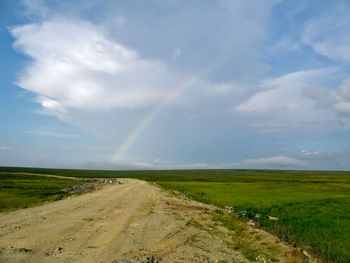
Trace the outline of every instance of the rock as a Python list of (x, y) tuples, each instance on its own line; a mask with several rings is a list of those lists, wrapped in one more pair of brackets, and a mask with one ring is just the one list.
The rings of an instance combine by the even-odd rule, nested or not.
[(310, 254), (305, 250), (302, 251), (302, 252), (305, 257), (310, 258), (311, 258)]
[(183, 197), (190, 199), (192, 199), (192, 197), (186, 194), (180, 189), (179, 191), (178, 189), (178, 193)]
[(61, 247), (57, 247), (56, 250), (57, 253), (62, 253), (63, 248)]
[(247, 223), (248, 226), (253, 226), (254, 227), (255, 226), (255, 222), (253, 220), (249, 220)]
[(113, 185), (122, 184), (121, 182), (114, 178), (110, 179), (102, 179), (97, 182), (100, 184), (109, 185), (107, 184)]
[(69, 187), (62, 190), (64, 192), (70, 193), (83, 192), (90, 192), (95, 190), (96, 189), (94, 185), (90, 183), (86, 183), (82, 184), (77, 184)]
[(22, 253), (26, 253), (31, 251), (30, 249), (24, 248), (13, 248), (11, 251), (12, 254)]
[(235, 212), (234, 207), (230, 206), (225, 206), (225, 211), (226, 209), (227, 213), (234, 213)]

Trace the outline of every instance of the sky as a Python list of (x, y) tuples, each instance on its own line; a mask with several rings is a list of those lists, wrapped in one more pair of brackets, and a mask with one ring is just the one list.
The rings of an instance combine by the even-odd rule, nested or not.
[(158, 0), (26, 0), (22, 1), (0, 0), (0, 166), (102, 169), (197, 169), (232, 168), (350, 170), (350, 1), (302, 0), (289, 1), (269, 0), (223, 0), (219, 1), (199, 0), (162, 1)]

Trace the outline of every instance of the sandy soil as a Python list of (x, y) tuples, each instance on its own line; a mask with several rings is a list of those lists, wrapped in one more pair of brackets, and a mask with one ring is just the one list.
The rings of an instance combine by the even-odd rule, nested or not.
[[(127, 259), (133, 262), (249, 262), (239, 249), (234, 248), (233, 241), (236, 235), (234, 231), (230, 231), (211, 220), (210, 212), (215, 208), (193, 201), (175, 197), (157, 187), (143, 181), (130, 179), (121, 179), (122, 185), (106, 185), (101, 190), (32, 208), (20, 210), (0, 215), (0, 262), (111, 262), (129, 262), (122, 259)], [(280, 262), (304, 262), (308, 260), (301, 252), (282, 243), (268, 233), (246, 226), (245, 230), (239, 235), (249, 244), (264, 249)], [(30, 251), (14, 253), (14, 248), (25, 248)], [(146, 259), (153, 256), (154, 260)]]

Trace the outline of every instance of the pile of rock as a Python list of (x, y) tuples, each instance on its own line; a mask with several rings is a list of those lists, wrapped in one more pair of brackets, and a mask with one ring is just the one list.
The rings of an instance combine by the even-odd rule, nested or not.
[(108, 185), (115, 185), (122, 184), (121, 182), (114, 178), (110, 178), (112, 179), (94, 179), (94, 181), (86, 183), (78, 184), (62, 189), (63, 192), (71, 193), (88, 192), (90, 192), (99, 189), (99, 188), (97, 184)]
[(94, 184), (90, 183), (84, 183), (82, 184), (78, 184), (71, 186), (67, 188), (62, 189), (63, 192), (71, 193), (84, 192), (90, 192), (96, 190)]
[(109, 185), (113, 185), (122, 184), (121, 182), (114, 178), (110, 178), (112, 179), (102, 179), (97, 182), (100, 184)]

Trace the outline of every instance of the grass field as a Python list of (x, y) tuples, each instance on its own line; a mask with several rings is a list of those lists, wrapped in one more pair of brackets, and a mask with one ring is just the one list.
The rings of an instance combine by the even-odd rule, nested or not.
[[(293, 245), (305, 247), (314, 254), (338, 262), (350, 262), (350, 172), (291, 171), (267, 170), (186, 170), (164, 171), (96, 171), (39, 169), (31, 168), (0, 168), (0, 171), (8, 171), (40, 173), (81, 177), (122, 177), (137, 178), (155, 182), (167, 189), (174, 190), (181, 190), (195, 200), (223, 207), (228, 206), (233, 208), (237, 214), (241, 216), (242, 220), (253, 219), (265, 229)], [(279, 217), (278, 223), (267, 220), (267, 216)]]
[(25, 208), (40, 204), (47, 201), (53, 201), (61, 199), (69, 194), (61, 191), (62, 189), (77, 183), (77, 181), (62, 179), (43, 177), (19, 174), (8, 174), (0, 174), (0, 212), (10, 211), (16, 209)]
[[(290, 243), (298, 246), (309, 247), (313, 254), (322, 255), (327, 258), (339, 262), (350, 262), (350, 184), (341, 182), (326, 182), (304, 181), (298, 182), (297, 180), (280, 182), (277, 177), (276, 180), (263, 182), (251, 180), (247, 182), (180, 182), (159, 181), (158, 184), (169, 189), (180, 189), (186, 194), (192, 196), (195, 200), (224, 207), (231, 206), (242, 218), (253, 219), (264, 228)], [(280, 218), (278, 223), (267, 220), (267, 216), (272, 216)]]

